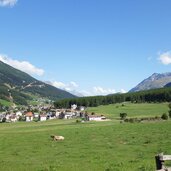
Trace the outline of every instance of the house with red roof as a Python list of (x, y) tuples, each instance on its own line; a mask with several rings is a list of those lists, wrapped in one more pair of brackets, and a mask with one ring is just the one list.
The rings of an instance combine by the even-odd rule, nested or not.
[(33, 113), (32, 112), (28, 112), (25, 114), (26, 119), (26, 123), (27, 122), (33, 121)]

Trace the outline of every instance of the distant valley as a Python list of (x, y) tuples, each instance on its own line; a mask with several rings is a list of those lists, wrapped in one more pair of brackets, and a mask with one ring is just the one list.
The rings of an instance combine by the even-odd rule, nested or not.
[[(36, 79), (25, 73), (6, 64), (0, 61), (0, 99), (3, 100), (10, 102), (13, 104), (20, 105), (27, 105), (29, 101), (31, 101), (41, 99), (45, 100), (56, 101), (61, 99), (70, 98), (80, 97), (84, 95), (77, 93), (79, 92), (75, 91), (74, 91), (70, 93), (64, 90), (62, 90), (53, 86), (51, 82), (43, 82)], [(132, 88), (129, 92), (135, 92), (148, 90), (162, 88), (167, 87), (171, 87), (171, 73), (169, 72), (167, 73), (162, 73), (164, 74), (156, 73), (152, 74), (151, 76), (139, 83), (136, 87)]]

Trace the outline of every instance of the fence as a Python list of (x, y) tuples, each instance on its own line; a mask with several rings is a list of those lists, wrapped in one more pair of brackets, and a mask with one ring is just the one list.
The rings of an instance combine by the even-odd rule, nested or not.
[(171, 161), (171, 155), (165, 155), (162, 153), (160, 154), (156, 156), (155, 155), (156, 164), (156, 168), (157, 170), (155, 171), (171, 171), (171, 167), (169, 167), (165, 166), (165, 161)]

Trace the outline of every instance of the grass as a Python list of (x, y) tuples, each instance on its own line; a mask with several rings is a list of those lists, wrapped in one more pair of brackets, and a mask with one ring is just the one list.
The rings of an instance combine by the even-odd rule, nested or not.
[(0, 104), (2, 104), (4, 106), (11, 106), (13, 104), (11, 102), (1, 99), (0, 100)]
[[(76, 123), (75, 120), (53, 120), (55, 121), (24, 123), (4, 124), (0, 124), (0, 170), (4, 171), (74, 171), (150, 171), (155, 170), (155, 164), (154, 157), (156, 153), (163, 152), (171, 155), (171, 149), (170, 145), (171, 139), (171, 121), (137, 124), (119, 124), (119, 122), (110, 121), (108, 122), (102, 122)], [(65, 140), (60, 142), (53, 142), (49, 136), (53, 134), (57, 134), (65, 136)]]
[(123, 103), (121, 104), (113, 104), (105, 106), (93, 107), (88, 108), (87, 110), (89, 113), (93, 112), (97, 114), (103, 114), (107, 117), (112, 119), (116, 119), (119, 118), (119, 114), (122, 113), (127, 113), (127, 116), (130, 117), (141, 117), (160, 116), (164, 113), (168, 113), (168, 103), (142, 103), (138, 104), (130, 103)]
[[(171, 140), (171, 120), (165, 121), (138, 123), (124, 123), (120, 124), (118, 120), (113, 120), (106, 122), (96, 122), (78, 123), (74, 120), (54, 120), (43, 122), (32, 122), (28, 123), (24, 122), (0, 124), (0, 171), (151, 171), (155, 170), (155, 163), (154, 156), (159, 153), (171, 154), (171, 148), (170, 144)], [(117, 118), (120, 112), (127, 112), (129, 116), (153, 116), (160, 115), (168, 110), (166, 103), (160, 104), (130, 104), (126, 103), (124, 107), (120, 104), (106, 106), (102, 106), (95, 108), (89, 108), (88, 111), (98, 111), (107, 115), (112, 118)], [(49, 135), (61, 135), (65, 137), (65, 140), (60, 142), (53, 142)]]

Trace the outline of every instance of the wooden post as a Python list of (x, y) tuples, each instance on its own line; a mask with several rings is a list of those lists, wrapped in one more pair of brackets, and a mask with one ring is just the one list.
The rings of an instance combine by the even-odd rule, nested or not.
[(167, 170), (165, 165), (164, 167), (164, 164), (165, 161), (170, 161), (171, 159), (171, 155), (165, 155), (162, 153), (160, 154), (156, 156), (155, 155), (156, 165), (156, 169), (159, 170), (163, 170), (167, 171), (165, 170), (170, 171), (171, 171), (171, 168), (168, 168), (167, 166)]
[(160, 155), (156, 155), (158, 156), (155, 156), (156, 164), (156, 168), (157, 170), (161, 170), (163, 167), (163, 161), (160, 160)]

